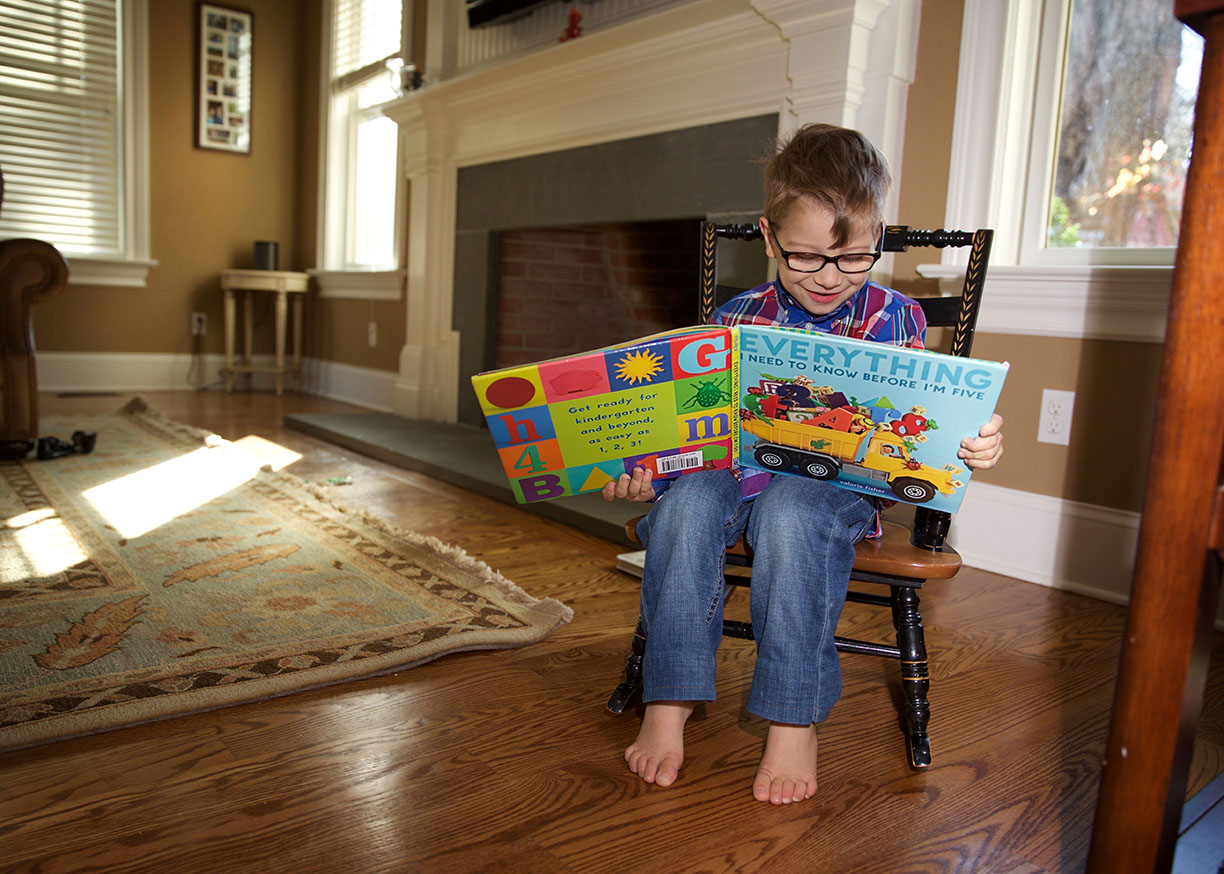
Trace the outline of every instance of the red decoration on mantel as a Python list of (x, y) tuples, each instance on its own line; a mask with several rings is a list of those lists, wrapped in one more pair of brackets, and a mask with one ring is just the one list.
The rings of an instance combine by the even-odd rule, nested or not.
[(571, 39), (579, 37), (582, 32), (581, 22), (582, 16), (580, 12), (572, 6), (568, 14), (568, 22), (567, 26), (562, 32), (559, 38), (559, 42), (565, 42)]

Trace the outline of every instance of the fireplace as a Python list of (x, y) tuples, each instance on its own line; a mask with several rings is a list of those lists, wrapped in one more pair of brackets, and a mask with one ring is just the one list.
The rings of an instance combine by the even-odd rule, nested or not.
[[(458, 178), (454, 324), (460, 335), (460, 420), (474, 425), (484, 422), (468, 383), (472, 373), (586, 351), (696, 321), (700, 223), (753, 221), (760, 215), (762, 158), (772, 152), (778, 117), (767, 115), (461, 169)], [(767, 267), (763, 249), (754, 248), (719, 266), (723, 281), (749, 286), (765, 279)]]
[[(773, 152), (775, 138), (813, 120), (861, 128), (887, 155), (900, 155), (908, 87), (913, 75), (919, 23), (918, 4), (909, 0), (756, 0), (617, 0), (634, 14), (566, 42), (513, 52), (499, 60), (465, 67), (456, 43), (464, 24), (459, 13), (429, 17), (424, 86), (380, 108), (399, 125), (407, 182), (406, 336), (392, 393), (391, 408), (410, 419), (479, 422), (469, 375), (495, 366), (501, 247), (506, 232), (662, 221), (751, 221), (760, 214), (760, 158)], [(761, 281), (764, 266), (732, 280), (738, 284)]]

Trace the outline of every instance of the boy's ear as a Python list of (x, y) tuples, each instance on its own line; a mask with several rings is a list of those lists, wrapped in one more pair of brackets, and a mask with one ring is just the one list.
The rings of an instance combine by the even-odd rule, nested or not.
[(762, 215), (758, 222), (761, 229), (768, 257), (776, 260), (777, 256), (774, 250), (773, 245), (772, 235), (768, 220)]

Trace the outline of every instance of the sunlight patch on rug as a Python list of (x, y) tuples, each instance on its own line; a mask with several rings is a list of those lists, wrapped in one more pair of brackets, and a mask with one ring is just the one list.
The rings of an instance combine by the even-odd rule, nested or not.
[(85, 491), (82, 496), (124, 537), (136, 538), (203, 505), (254, 477), (261, 467), (253, 454), (232, 444), (214, 443), (173, 459), (131, 473)]
[(18, 581), (25, 578), (57, 574), (88, 558), (63, 521), (54, 510), (48, 507), (22, 513), (6, 520), (6, 527), (12, 531), (17, 550), (6, 551), (0, 565), (0, 584)]

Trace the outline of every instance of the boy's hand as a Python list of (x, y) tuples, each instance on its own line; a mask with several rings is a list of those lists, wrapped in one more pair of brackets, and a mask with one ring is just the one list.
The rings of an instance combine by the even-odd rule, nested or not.
[(976, 470), (990, 469), (995, 466), (1003, 453), (1003, 436), (1001, 431), (1003, 420), (999, 414), (994, 413), (990, 422), (980, 429), (978, 437), (963, 440), (957, 456), (964, 460), (967, 466)]
[(645, 502), (653, 500), (655, 496), (655, 488), (651, 485), (652, 473), (648, 470), (637, 466), (631, 474), (622, 474), (617, 480), (606, 483), (603, 489), (602, 494), (605, 500), (610, 501), (620, 498), (635, 502)]

